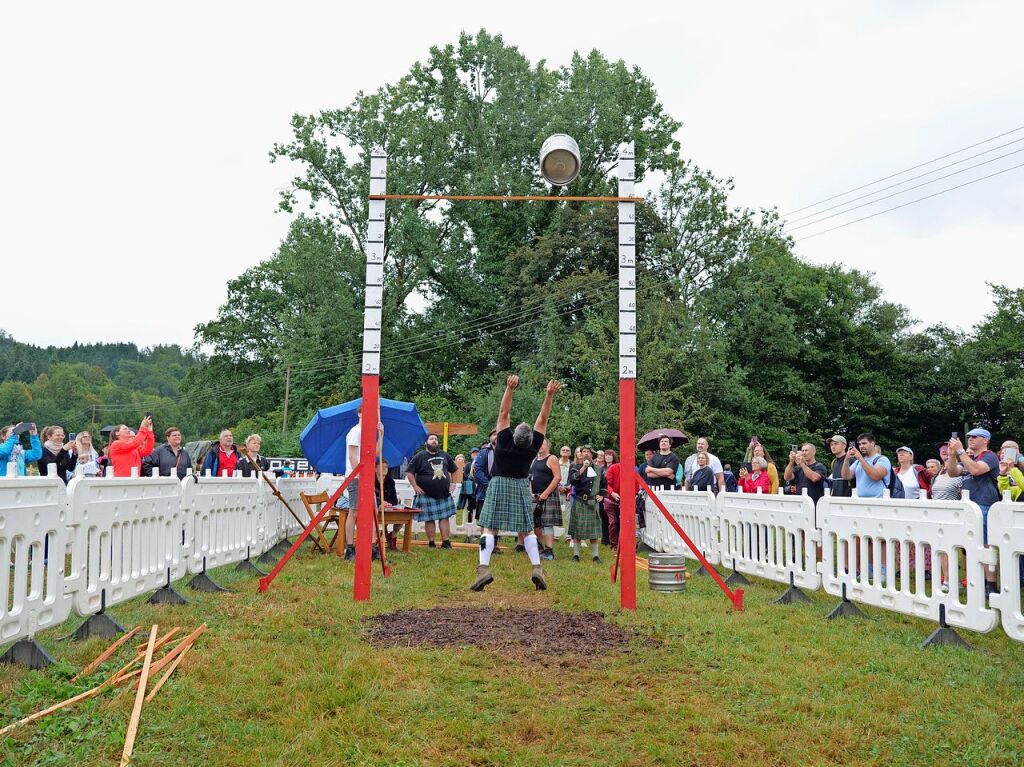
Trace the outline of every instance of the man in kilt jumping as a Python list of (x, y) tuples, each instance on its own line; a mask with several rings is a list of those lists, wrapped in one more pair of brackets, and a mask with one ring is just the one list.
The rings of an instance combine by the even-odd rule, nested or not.
[(533, 505), (529, 479), (530, 468), (543, 443), (554, 395), (561, 389), (561, 384), (553, 380), (547, 384), (545, 398), (533, 428), (524, 422), (511, 429), (510, 417), (513, 394), (519, 383), (518, 375), (509, 375), (499, 408), (496, 430), (493, 471), (479, 519), (483, 532), (480, 541), (480, 555), (477, 577), (470, 589), (480, 592), (494, 580), (489, 564), (499, 530), (526, 533), (524, 544), (532, 566), (532, 580), (537, 590), (544, 590), (547, 586), (542, 569), (538, 541), (534, 529)]
[(440, 449), (438, 435), (430, 434), (426, 442), (426, 448), (415, 455), (408, 465), (406, 476), (409, 483), (416, 494), (413, 505), (417, 509), (416, 520), (425, 523), (425, 530), (430, 548), (435, 548), (435, 521), (439, 524), (442, 539), (441, 548), (451, 549), (449, 520), (456, 512), (454, 501), (452, 497), (455, 487), (453, 475), (457, 470), (457, 466), (451, 456)]

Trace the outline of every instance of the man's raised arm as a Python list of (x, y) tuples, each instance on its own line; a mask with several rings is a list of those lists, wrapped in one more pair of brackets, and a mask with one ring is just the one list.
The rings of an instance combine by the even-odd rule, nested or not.
[(507, 379), (505, 391), (500, 402), (499, 411), (496, 427), (496, 431), (502, 431), (510, 426), (510, 415), (513, 395), (513, 391), (518, 387), (519, 379), (518, 375), (510, 375)]
[(561, 390), (562, 386), (557, 380), (550, 380), (547, 385), (546, 389), (545, 398), (534, 426), (534, 430), (542, 434), (546, 434), (548, 420), (552, 406), (553, 398), (556, 393)]

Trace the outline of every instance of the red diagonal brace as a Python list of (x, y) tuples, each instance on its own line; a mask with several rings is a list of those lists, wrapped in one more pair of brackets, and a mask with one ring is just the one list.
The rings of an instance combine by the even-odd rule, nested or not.
[(335, 504), (340, 496), (347, 488), (351, 481), (359, 475), (359, 468), (358, 464), (336, 491), (322, 507), (319, 513), (315, 516), (281, 559), (267, 575), (259, 579), (259, 592), (266, 592), (272, 582), (308, 536)]
[(638, 475), (636, 479), (669, 523), (680, 536), (696, 557), (715, 580), (733, 604), (735, 610), (743, 611), (743, 589), (731, 590), (716, 570), (710, 564), (666, 508), (644, 479)]

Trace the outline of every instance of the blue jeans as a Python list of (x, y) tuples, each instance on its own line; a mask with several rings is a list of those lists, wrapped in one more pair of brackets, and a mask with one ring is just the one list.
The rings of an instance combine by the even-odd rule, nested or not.
[(988, 546), (988, 538), (987, 519), (990, 507), (990, 505), (983, 505), (979, 504), (979, 507), (982, 513), (983, 519), (983, 543)]

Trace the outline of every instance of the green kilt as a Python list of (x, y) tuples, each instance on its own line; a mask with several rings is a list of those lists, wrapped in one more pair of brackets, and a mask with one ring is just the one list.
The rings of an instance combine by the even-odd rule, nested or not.
[(492, 477), (487, 488), (483, 506), (477, 521), (482, 528), (510, 532), (532, 532), (534, 528), (533, 513), (533, 504), (528, 479), (519, 479), (499, 476)]
[(602, 528), (599, 513), (599, 505), (596, 500), (583, 501), (577, 498), (573, 502), (570, 513), (570, 520), (567, 534), (575, 540), (600, 540), (602, 535)]
[(534, 505), (534, 521), (536, 527), (561, 527), (563, 523), (561, 501), (560, 493), (557, 491), (549, 496), (543, 503), (540, 513), (538, 515), (536, 503)]
[(456, 510), (454, 501), (450, 495), (440, 499), (429, 497), (425, 495), (417, 495), (414, 500), (414, 506), (418, 511), (415, 516), (416, 522), (429, 522), (447, 519), (455, 515)]

